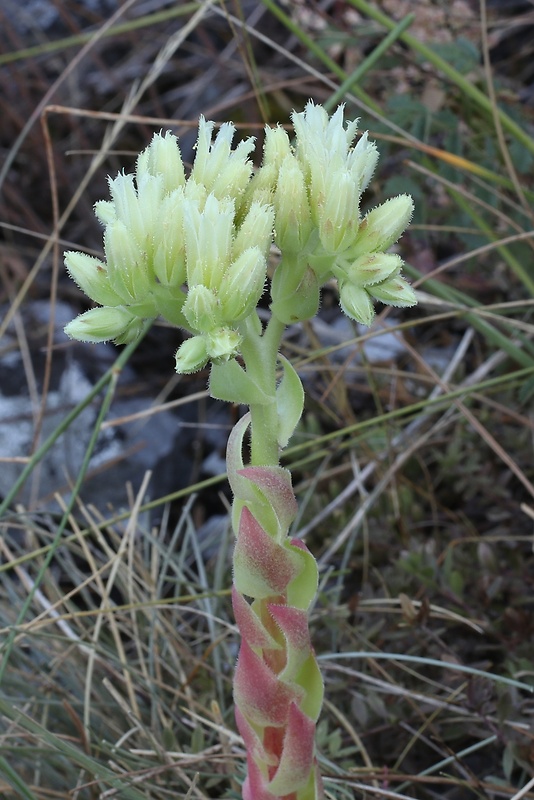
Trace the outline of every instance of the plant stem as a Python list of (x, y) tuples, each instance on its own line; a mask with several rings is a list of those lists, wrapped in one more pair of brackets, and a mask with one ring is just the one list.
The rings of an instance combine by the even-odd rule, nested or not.
[(272, 401), (268, 403), (251, 403), (249, 407), (251, 416), (251, 454), (250, 463), (255, 466), (274, 466), (279, 464), (278, 428), (278, 412), (276, 400), (276, 367), (279, 349), (285, 325), (272, 315), (264, 331), (258, 334), (251, 322), (245, 325), (245, 335), (241, 349), (247, 373)]

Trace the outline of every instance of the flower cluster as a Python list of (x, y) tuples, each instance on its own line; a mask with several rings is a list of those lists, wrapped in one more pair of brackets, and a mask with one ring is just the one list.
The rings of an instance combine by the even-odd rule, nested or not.
[(74, 251), (65, 254), (67, 270), (79, 286), (99, 307), (91, 309), (66, 326), (67, 335), (83, 341), (98, 342), (111, 339), (118, 343), (132, 342), (142, 330), (143, 320), (160, 316), (193, 334), (177, 351), (176, 371), (192, 373), (210, 362), (221, 365), (239, 353), (246, 321), (254, 312), (266, 284), (268, 250), (274, 242), (283, 254), (271, 280), (271, 311), (283, 324), (312, 318), (318, 310), (321, 287), (331, 279), (337, 280), (343, 312), (368, 326), (374, 317), (374, 299), (393, 306), (412, 306), (416, 301), (413, 290), (401, 275), (402, 259), (386, 251), (406, 229), (414, 209), (411, 197), (402, 194), (360, 217), (360, 200), (372, 176), (379, 155), (364, 133), (353, 147), (358, 122), (343, 123), (343, 106), (331, 116), (310, 101), (303, 112), (292, 116), (296, 137), (294, 146), (283, 128), (267, 128), (262, 165), (254, 175), (249, 156), (255, 144), (251, 137), (231, 148), (235, 128), (226, 122), (214, 138), (214, 123), (200, 119), (195, 161), (187, 178), (176, 136), (157, 134), (138, 159), (135, 174), (121, 174), (109, 181), (111, 200), (96, 203), (95, 213), (104, 226), (105, 261)]
[(251, 178), (252, 166), (248, 158), (254, 142), (250, 139), (242, 142), (232, 151), (233, 126), (225, 124), (212, 142), (213, 124), (200, 119), (197, 154), (191, 175), (186, 179), (177, 138), (170, 134), (156, 135), (147, 149), (138, 158), (135, 176), (120, 174), (109, 182), (112, 200), (96, 203), (95, 213), (105, 227), (104, 240), (105, 262), (78, 252), (66, 252), (64, 261), (71, 276), (85, 293), (101, 307), (88, 310), (66, 326), (67, 335), (82, 341), (97, 342), (112, 339), (117, 343), (127, 343), (138, 337), (144, 319), (161, 316), (194, 334), (177, 352), (176, 368), (180, 372), (190, 372), (200, 369), (210, 360), (216, 364), (236, 355), (241, 339), (237, 325), (254, 311), (266, 284), (266, 257), (271, 243), (274, 214), (271, 206), (253, 201), (239, 214), (242, 196)]
[[(267, 129), (262, 169), (254, 179), (263, 197), (270, 180), (273, 187), (271, 194), (275, 212), (275, 240), (283, 254), (292, 252), (297, 258), (290, 276), (281, 271), (274, 278), (272, 290), (272, 311), (287, 323), (313, 316), (317, 311), (320, 287), (331, 278), (337, 279), (342, 310), (350, 317), (369, 326), (374, 316), (373, 299), (395, 306), (404, 307), (416, 304), (415, 293), (401, 275), (402, 258), (384, 252), (398, 240), (408, 225), (413, 212), (413, 201), (409, 195), (401, 195), (372, 210), (362, 220), (360, 212), (361, 196), (371, 180), (378, 158), (376, 145), (368, 141), (366, 132), (352, 148), (358, 121), (349, 122), (344, 128), (342, 106), (329, 118), (325, 109), (309, 101), (303, 113), (294, 113), (292, 117), (296, 140), (294, 148), (283, 128)], [(295, 302), (295, 292), (303, 300)]]

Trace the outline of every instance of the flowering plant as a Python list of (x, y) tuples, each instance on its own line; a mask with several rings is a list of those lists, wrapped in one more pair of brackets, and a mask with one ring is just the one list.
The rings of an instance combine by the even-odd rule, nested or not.
[[(378, 151), (364, 133), (353, 147), (358, 122), (344, 123), (342, 106), (330, 118), (325, 110), (309, 101), (303, 113), (293, 113), (294, 145), (281, 127), (266, 130), (262, 165), (255, 173), (249, 158), (255, 142), (249, 138), (232, 147), (235, 130), (228, 122), (213, 136), (214, 123), (200, 119), (195, 161), (187, 178), (176, 137), (158, 134), (137, 160), (135, 175), (120, 174), (110, 181), (111, 200), (98, 202), (94, 210), (104, 226), (104, 261), (76, 252), (65, 253), (67, 270), (79, 286), (98, 305), (67, 324), (66, 333), (80, 341), (126, 343), (136, 339), (146, 319), (162, 317), (192, 334), (176, 352), (176, 371), (189, 374), (211, 364), (210, 391), (212, 397), (248, 406), (249, 412), (237, 423), (229, 439), (227, 457), (229, 481), (234, 495), (232, 520), (235, 533), (233, 606), (242, 641), (233, 683), (237, 724), (247, 749), (248, 774), (243, 787), (243, 800), (315, 800), (323, 796), (313, 737), (323, 698), (323, 685), (308, 631), (308, 612), (318, 586), (317, 563), (304, 544), (289, 535), (297, 507), (289, 472), (280, 466), (280, 458), (303, 412), (304, 392), (297, 371), (279, 352), (285, 328), (290, 323), (311, 319), (318, 311), (321, 289), (327, 281), (337, 280), (342, 310), (351, 318), (369, 326), (374, 317), (374, 300), (401, 308), (415, 304), (415, 294), (401, 274), (402, 258), (387, 251), (408, 226), (413, 210), (412, 198), (401, 194), (361, 216), (360, 201), (376, 167)], [(270, 281), (270, 319), (263, 326), (256, 308), (267, 286), (267, 257), (274, 244), (281, 254)], [(245, 464), (242, 443), (249, 432), (251, 453)]]

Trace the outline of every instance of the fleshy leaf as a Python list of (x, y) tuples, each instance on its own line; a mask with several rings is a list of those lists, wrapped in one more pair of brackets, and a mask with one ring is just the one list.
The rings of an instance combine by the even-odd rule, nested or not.
[(300, 555), (292, 550), (277, 543), (260, 525), (246, 505), (242, 510), (234, 556), (234, 581), (237, 591), (254, 598), (263, 598), (284, 594), (289, 583), (298, 576), (303, 566)]
[(308, 624), (308, 616), (306, 611), (289, 606), (270, 603), (267, 608), (284, 636), (286, 644), (286, 663), (284, 669), (278, 675), (279, 679), (289, 683), (293, 682), (299, 671), (309, 657), (311, 650), (311, 645)]
[(297, 702), (301, 699), (303, 692), (301, 688), (295, 689), (282, 683), (263, 661), (249, 646), (247, 642), (243, 639), (241, 646), (234, 679), (234, 695), (236, 703), (249, 720), (258, 725), (281, 726), (286, 725), (289, 709), (292, 702)]
[(213, 398), (233, 403), (246, 405), (257, 404), (265, 405), (273, 402), (274, 398), (267, 396), (240, 365), (234, 359), (221, 364), (214, 364), (211, 369), (209, 386), (210, 394)]
[(288, 795), (304, 787), (308, 782), (314, 759), (314, 744), (315, 722), (300, 710), (296, 704), (292, 703), (289, 709), (288, 719), (280, 761), (274, 776), (268, 784), (268, 789), (278, 796)]
[(282, 449), (286, 447), (301, 417), (304, 406), (304, 390), (297, 372), (286, 358), (280, 355), (279, 358), (282, 364), (284, 373), (276, 392), (276, 397), (278, 416), (278, 444)]
[[(254, 485), (259, 488), (262, 498), (266, 501), (263, 505), (262, 511), (267, 507), (273, 511), (276, 517), (279, 537), (284, 539), (297, 512), (297, 505), (293, 490), (289, 471), (281, 467), (272, 467), (250, 466), (239, 470), (239, 474), (247, 479)], [(259, 514), (258, 519), (263, 522)]]
[(290, 550), (301, 559), (301, 568), (296, 576), (292, 581), (288, 588), (287, 599), (288, 604), (300, 609), (307, 609), (310, 605), (315, 597), (318, 585), (318, 571), (317, 562), (304, 543), (296, 538), (291, 540)]
[(239, 595), (234, 585), (232, 589), (232, 603), (235, 619), (241, 635), (243, 639), (246, 639), (250, 647), (254, 648), (271, 649), (280, 649), (281, 647), (269, 633), (251, 606), (240, 593)]

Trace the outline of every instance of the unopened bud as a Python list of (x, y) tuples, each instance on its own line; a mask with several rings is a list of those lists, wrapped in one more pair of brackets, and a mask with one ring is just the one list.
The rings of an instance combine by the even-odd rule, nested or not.
[(92, 309), (78, 316), (65, 326), (65, 333), (72, 338), (84, 342), (97, 343), (113, 340), (120, 345), (135, 340), (140, 334), (143, 324), (142, 320), (129, 312), (125, 307), (103, 307)]
[(356, 256), (369, 252), (384, 251), (397, 241), (408, 226), (413, 213), (414, 205), (410, 195), (400, 195), (388, 200), (368, 213), (362, 222), (354, 245), (351, 249), (351, 255)]
[(71, 277), (83, 292), (95, 302), (102, 305), (113, 306), (121, 305), (128, 301), (128, 296), (121, 296), (111, 287), (106, 266), (96, 258), (77, 251), (67, 251), (64, 257), (66, 267)]
[(219, 287), (218, 298), (220, 302), (222, 318), (230, 324), (234, 324), (250, 314), (255, 308), (263, 292), (266, 278), (266, 264), (264, 256), (259, 247), (252, 247), (243, 252), (228, 269)]
[(154, 243), (153, 268), (155, 276), (162, 285), (170, 287), (178, 287), (185, 282), (186, 278), (184, 233), (183, 228), (183, 216), (184, 196), (182, 190), (178, 189), (165, 198), (161, 206), (161, 217), (157, 239)]
[(164, 190), (167, 194), (184, 185), (185, 181), (184, 167), (177, 138), (167, 130), (165, 135), (155, 134), (150, 144), (138, 157), (136, 171), (138, 186), (145, 175), (162, 176), (164, 183)]
[(340, 305), (345, 314), (352, 319), (366, 326), (370, 326), (375, 314), (373, 304), (369, 295), (365, 289), (354, 285), (348, 281), (340, 285), (339, 289), (340, 297)]
[(96, 202), (94, 206), (94, 211), (97, 218), (103, 225), (107, 225), (114, 221), (117, 217), (114, 203), (111, 201), (102, 200)]
[(345, 269), (351, 283), (358, 286), (365, 287), (381, 283), (393, 277), (399, 273), (403, 262), (399, 255), (380, 252), (378, 253), (369, 253), (360, 257), (353, 262)]
[(280, 249), (293, 253), (298, 253), (302, 251), (310, 235), (312, 228), (311, 210), (304, 175), (298, 161), (292, 154), (284, 159), (280, 168), (274, 199), (274, 203), (276, 215), (275, 224), (275, 234), (276, 242)]
[(246, 190), (241, 199), (240, 210), (243, 209), (251, 208), (254, 203), (261, 205), (268, 205), (272, 203), (278, 177), (278, 167), (273, 163), (265, 163), (260, 168), (252, 177)]
[(237, 198), (245, 190), (252, 172), (252, 165), (248, 157), (254, 146), (254, 139), (250, 138), (241, 142), (233, 152), (231, 148), (236, 128), (230, 123), (224, 123), (212, 143), (214, 122), (207, 122), (202, 116), (199, 121), (199, 129), (196, 147), (196, 154), (191, 176), (194, 181), (202, 184), (219, 199), (226, 197)]
[(239, 345), (241, 344), (242, 338), (238, 331), (225, 327), (210, 332), (205, 336), (209, 358), (215, 363), (223, 363), (236, 356), (238, 352)]
[(188, 374), (196, 372), (203, 368), (207, 363), (209, 359), (205, 340), (203, 335), (198, 335), (186, 340), (178, 349), (176, 355), (175, 368), (177, 373)]
[(187, 264), (187, 281), (190, 287), (199, 284), (215, 289), (219, 286), (229, 262), (234, 228), (234, 202), (230, 199), (220, 201), (211, 193), (207, 198), (202, 212), (193, 202), (186, 203), (184, 209), (184, 235)]
[(284, 129), (279, 126), (274, 127), (276, 128), (266, 127), (263, 154), (263, 168), (272, 165), (278, 171), (285, 158), (292, 155), (292, 150), (288, 135)]
[(368, 290), (375, 298), (385, 304), (397, 307), (410, 307), (417, 304), (417, 298), (413, 289), (404, 278), (398, 276), (375, 286), (370, 286)]
[(326, 195), (320, 214), (318, 227), (321, 243), (327, 254), (341, 253), (353, 243), (358, 231), (359, 215), (359, 188), (348, 172), (343, 171), (332, 174), (327, 181), (325, 189)]
[(117, 219), (121, 221), (128, 230), (136, 232), (136, 237), (145, 230), (143, 215), (139, 205), (139, 199), (134, 184), (134, 179), (133, 175), (120, 174), (114, 179), (109, 179), (109, 186)]
[(364, 132), (357, 143), (355, 148), (350, 152), (347, 162), (347, 166), (351, 173), (354, 180), (358, 183), (360, 192), (363, 192), (369, 184), (377, 164), (379, 156), (377, 148), (374, 142), (369, 142), (367, 132)]
[(139, 248), (143, 249), (147, 261), (151, 260), (156, 239), (158, 238), (161, 220), (161, 209), (164, 196), (164, 181), (161, 175), (154, 176), (147, 174), (141, 180), (138, 186), (138, 198), (139, 210), (142, 217), (142, 225), (136, 228), (132, 227), (128, 228)]
[(104, 243), (107, 260), (110, 283), (113, 289), (122, 296), (128, 296), (132, 302), (143, 300), (150, 290), (150, 279), (144, 253), (137, 245), (130, 232), (121, 220), (116, 220), (105, 229)]
[(244, 251), (257, 246), (263, 255), (267, 256), (272, 240), (272, 236), (274, 220), (274, 210), (272, 206), (259, 203), (254, 201), (239, 228), (235, 236), (232, 247), (232, 257), (235, 261)]
[(192, 330), (204, 333), (221, 324), (221, 310), (218, 300), (213, 291), (203, 285), (199, 284), (190, 288), (182, 308), (182, 312), (186, 318)]

